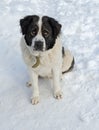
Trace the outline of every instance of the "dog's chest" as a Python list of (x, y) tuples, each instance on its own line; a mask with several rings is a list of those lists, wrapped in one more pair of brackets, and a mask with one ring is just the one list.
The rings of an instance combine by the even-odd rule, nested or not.
[(51, 77), (52, 73), (52, 68), (54, 63), (53, 62), (53, 61), (50, 56), (43, 56), (45, 57), (40, 57), (40, 62), (39, 66), (33, 69), (39, 76), (46, 77)]

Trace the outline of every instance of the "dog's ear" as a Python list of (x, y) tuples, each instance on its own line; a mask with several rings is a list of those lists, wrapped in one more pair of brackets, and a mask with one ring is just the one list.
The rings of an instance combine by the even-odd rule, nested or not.
[(22, 19), (20, 19), (20, 23), (21, 29), (23, 35), (27, 33), (27, 29), (29, 25), (32, 21), (33, 20), (33, 16), (27, 16)]
[(55, 36), (55, 38), (58, 36), (61, 30), (62, 25), (58, 23), (59, 22), (52, 18), (49, 18), (49, 22), (52, 27), (54, 36)]

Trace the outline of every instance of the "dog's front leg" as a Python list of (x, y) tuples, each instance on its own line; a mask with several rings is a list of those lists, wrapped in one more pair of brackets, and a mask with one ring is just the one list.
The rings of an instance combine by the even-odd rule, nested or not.
[(60, 80), (61, 74), (59, 70), (61, 69), (55, 68), (53, 70), (53, 79), (54, 91), (54, 95), (56, 99), (61, 99), (62, 97), (62, 93), (60, 85)]
[(31, 73), (31, 79), (33, 91), (32, 99), (32, 103), (33, 105), (39, 103), (39, 93), (38, 80), (38, 76), (33, 70)]

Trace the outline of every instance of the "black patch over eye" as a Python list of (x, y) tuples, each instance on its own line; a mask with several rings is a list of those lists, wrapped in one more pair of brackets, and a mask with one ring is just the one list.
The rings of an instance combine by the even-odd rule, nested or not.
[(47, 30), (43, 30), (43, 33), (44, 37), (48, 37), (49, 35), (49, 31)]
[(32, 29), (30, 34), (32, 35), (30, 36), (35, 36), (37, 32), (37, 29), (35, 27), (34, 29)]
[(30, 32), (30, 35), (34, 37), (36, 35), (38, 31), (38, 27), (36, 26), (37, 25), (33, 26)]

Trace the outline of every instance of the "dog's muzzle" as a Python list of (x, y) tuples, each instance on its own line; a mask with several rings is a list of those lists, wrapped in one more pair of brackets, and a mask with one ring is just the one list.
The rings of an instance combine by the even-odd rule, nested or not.
[(35, 41), (34, 45), (34, 49), (37, 51), (43, 51), (43, 50), (44, 46), (43, 48), (44, 44), (42, 41)]

